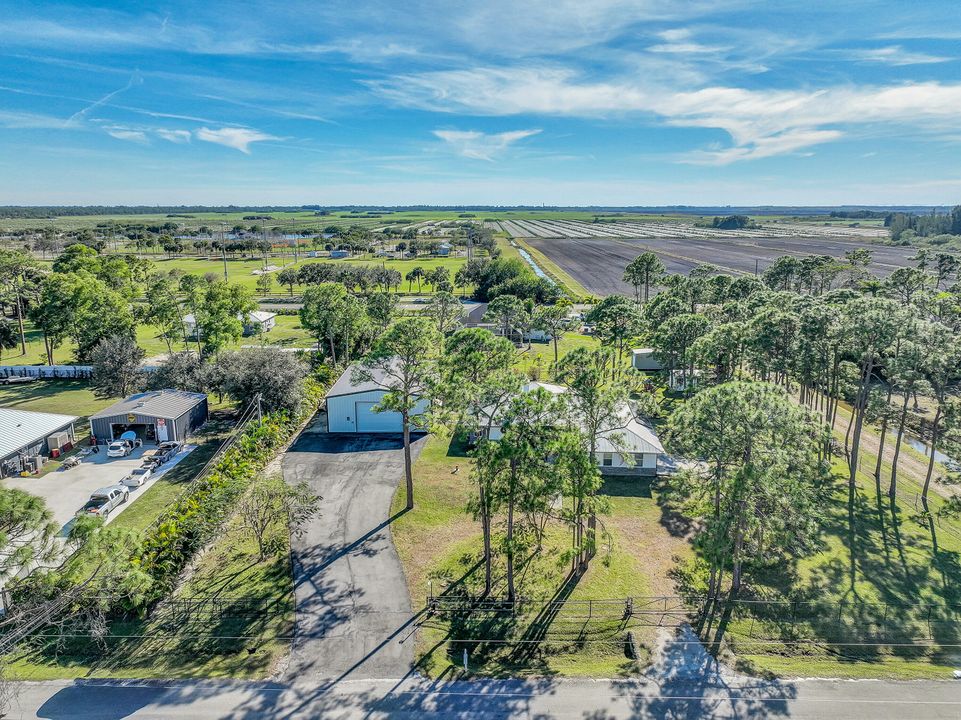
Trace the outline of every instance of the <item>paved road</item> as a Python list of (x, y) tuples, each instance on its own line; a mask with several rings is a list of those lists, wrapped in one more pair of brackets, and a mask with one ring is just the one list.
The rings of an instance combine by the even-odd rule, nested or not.
[[(315, 424), (297, 440), (282, 461), (285, 479), (292, 483), (306, 480), (323, 499), (320, 515), (313, 520), (304, 535), (291, 541), (295, 577), (296, 623), (295, 636), (286, 678), (370, 678), (403, 677), (413, 663), (413, 619), (405, 577), (390, 535), (388, 518), (392, 496), (403, 475), (403, 448), (400, 436), (329, 435)], [(417, 454), (424, 440), (418, 440), (412, 449)]]
[(405, 681), (367, 680), (345, 681), (321, 688), (260, 683), (192, 681), (160, 683), (55, 682), (22, 684), (9, 717), (54, 720), (117, 720), (132, 718), (192, 720), (227, 718), (234, 720), (317, 718), (340, 720), (369, 719), (469, 718), (475, 720), (534, 718), (541, 720), (612, 720), (652, 718), (678, 720), (709, 718), (789, 718), (793, 720), (843, 720), (861, 718), (872, 720), (956, 720), (961, 714), (961, 682), (900, 682), (815, 680), (792, 682), (755, 681), (736, 686), (701, 680), (661, 681), (557, 681), (549, 679), (521, 681), (433, 682), (411, 679)]

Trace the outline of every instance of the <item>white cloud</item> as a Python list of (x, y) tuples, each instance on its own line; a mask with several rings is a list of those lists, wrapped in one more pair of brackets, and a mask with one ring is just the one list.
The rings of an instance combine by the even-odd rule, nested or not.
[(6, 111), (0, 110), (0, 127), (14, 129), (61, 129), (63, 126), (63, 119), (52, 116), (26, 112)]
[(158, 128), (155, 132), (161, 138), (174, 143), (186, 143), (190, 141), (191, 137), (191, 133), (186, 130), (173, 130)]
[(945, 133), (961, 129), (957, 108), (961, 105), (961, 84), (909, 83), (887, 86), (835, 86), (817, 90), (754, 90), (716, 85), (686, 92), (645, 84), (632, 78), (603, 82), (583, 81), (569, 69), (543, 68), (481, 68), (400, 76), (371, 86), (398, 104), (431, 110), (501, 116), (526, 115), (605, 117), (630, 114), (646, 114), (674, 126), (723, 129), (733, 140), (734, 148), (700, 157), (714, 157), (720, 162), (767, 157), (834, 140), (860, 127), (908, 127)]
[(434, 130), (433, 134), (448, 144), (459, 154), (465, 157), (479, 160), (492, 161), (508, 149), (511, 144), (523, 139), (541, 133), (540, 129), (527, 129), (491, 134), (475, 131), (441, 130)]
[(951, 61), (954, 58), (948, 57), (931, 55), (926, 53), (909, 51), (898, 45), (877, 48), (861, 49), (848, 51), (848, 56), (857, 61), (877, 63), (895, 66), (903, 66), (925, 64), (933, 64)]
[(249, 145), (256, 142), (282, 139), (253, 129), (233, 127), (214, 129), (203, 127), (195, 131), (195, 137), (199, 140), (223, 145), (240, 151), (249, 155)]
[(112, 137), (123, 140), (143, 143), (147, 141), (147, 135), (142, 131), (116, 127), (118, 128), (105, 128), (106, 132)]

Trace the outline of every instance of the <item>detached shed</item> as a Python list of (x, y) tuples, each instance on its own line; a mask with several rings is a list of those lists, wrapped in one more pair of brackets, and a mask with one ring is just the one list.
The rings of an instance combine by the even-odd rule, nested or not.
[(0, 408), (0, 477), (5, 477), (25, 471), (38, 469), (40, 463), (35, 458), (67, 450), (75, 440), (74, 424), (79, 419), (75, 416), (27, 411), (11, 408)]
[[(372, 370), (373, 380), (354, 383), (352, 376), (355, 366), (350, 366), (340, 377), (327, 393), (326, 398), (328, 425), (328, 431), (332, 433), (399, 433), (403, 431), (402, 415), (396, 411), (377, 412), (373, 409), (379, 404), (390, 387), (391, 381), (383, 372)], [(411, 415), (423, 415), (427, 410), (427, 399), (420, 399), (414, 409)]]
[(657, 371), (664, 369), (663, 364), (655, 358), (653, 349), (649, 348), (632, 349), (632, 367), (637, 370)]
[(207, 394), (168, 389), (132, 395), (90, 417), (91, 433), (100, 443), (109, 442), (127, 431), (134, 431), (143, 442), (185, 441), (187, 435), (205, 422), (208, 416)]

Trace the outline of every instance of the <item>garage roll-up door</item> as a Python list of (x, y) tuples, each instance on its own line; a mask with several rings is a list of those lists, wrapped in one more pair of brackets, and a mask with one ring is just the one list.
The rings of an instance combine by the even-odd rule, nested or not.
[(373, 412), (377, 403), (371, 402), (355, 402), (355, 409), (356, 424), (357, 432), (402, 432), (402, 417), (400, 413), (394, 412)]

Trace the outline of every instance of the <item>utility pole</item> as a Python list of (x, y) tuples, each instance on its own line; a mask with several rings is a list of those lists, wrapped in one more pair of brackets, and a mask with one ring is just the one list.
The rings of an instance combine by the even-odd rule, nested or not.
[(224, 279), (226, 283), (228, 280), (227, 259), (226, 252), (226, 223), (221, 221), (221, 235), (222, 255), (224, 271)]
[(755, 264), (755, 269), (754, 273), (755, 277), (758, 275), (759, 263), (759, 261), (756, 257)]

